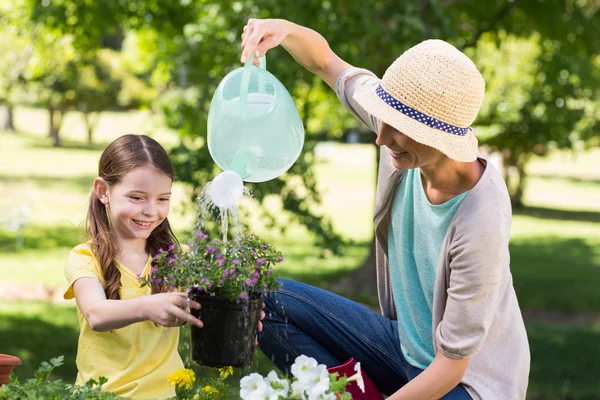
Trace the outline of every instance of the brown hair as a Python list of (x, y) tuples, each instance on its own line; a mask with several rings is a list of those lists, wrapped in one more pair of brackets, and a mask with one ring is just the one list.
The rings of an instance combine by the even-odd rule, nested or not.
[[(173, 166), (164, 148), (156, 141), (148, 136), (128, 134), (120, 137), (113, 141), (103, 152), (100, 159), (98, 176), (103, 179), (110, 187), (122, 181), (125, 175), (134, 168), (149, 165), (166, 175), (173, 180), (174, 176)], [(102, 273), (107, 285), (105, 291), (107, 299), (120, 299), (119, 290), (121, 286), (121, 274), (115, 264), (115, 258), (119, 250), (116, 244), (116, 238), (109, 221), (106, 207), (93, 191), (90, 197), (88, 213), (86, 223), (86, 229), (91, 239), (91, 248), (101, 267)], [(160, 248), (166, 249), (173, 244), (179, 245), (166, 217), (163, 222), (151, 232), (146, 244), (146, 251), (152, 255), (156, 254)]]

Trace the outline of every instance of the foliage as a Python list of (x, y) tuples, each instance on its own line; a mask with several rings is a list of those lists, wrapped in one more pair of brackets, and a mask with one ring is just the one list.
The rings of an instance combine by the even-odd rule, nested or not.
[(246, 300), (250, 297), (262, 297), (268, 292), (276, 289), (278, 284), (276, 279), (272, 272), (272, 265), (283, 261), (283, 255), (265, 241), (256, 235), (244, 232), (238, 240), (230, 241), (210, 240), (208, 235), (199, 231), (190, 248), (186, 250), (177, 249), (175, 245), (166, 250), (161, 249), (153, 260), (153, 267), (149, 276), (142, 278), (143, 284), (164, 287), (169, 290), (182, 289), (191, 290), (228, 299), (231, 301)]
[(229, 376), (233, 374), (233, 367), (229, 366), (221, 368), (210, 368), (211, 375), (200, 380), (196, 380), (196, 376), (193, 370), (187, 369), (181, 369), (173, 373), (167, 378), (170, 383), (175, 386), (177, 399), (186, 400), (226, 400), (231, 398), (231, 387), (224, 382)]
[(486, 79), (489, 94), (478, 120), (481, 125), (488, 126), (488, 135), (481, 141), (495, 151), (499, 151), (506, 166), (505, 178), (511, 193), (514, 207), (521, 205), (525, 186), (526, 166), (533, 155), (545, 156), (553, 148), (579, 150), (597, 134), (599, 114), (593, 96), (594, 90), (590, 83), (599, 80), (600, 71), (591, 64), (589, 59), (565, 54), (560, 44), (549, 40), (543, 41), (538, 33), (522, 38), (502, 33), (482, 35), (475, 58)]
[(64, 356), (51, 359), (49, 362), (44, 361), (35, 373), (35, 377), (20, 383), (13, 373), (8, 384), (0, 387), (0, 399), (7, 400), (27, 399), (32, 400), (37, 399), (58, 400), (66, 398), (77, 400), (84, 400), (88, 399), (101, 400), (117, 399), (121, 397), (109, 392), (103, 392), (100, 387), (108, 381), (105, 377), (100, 377), (98, 381), (91, 379), (82, 386), (71, 385), (60, 380), (49, 380), (50, 376), (53, 370), (63, 364)]
[(337, 373), (329, 373), (325, 364), (317, 364), (316, 359), (302, 355), (296, 358), (294, 363), (291, 367), (292, 380), (278, 376), (276, 372), (272, 370), (265, 378), (257, 373), (252, 373), (240, 379), (240, 399), (246, 400), (297, 399), (320, 400), (351, 400), (351, 394), (345, 391), (349, 383), (355, 382), (364, 393), (365, 387), (359, 362), (354, 366), (355, 374), (350, 377), (341, 376)]

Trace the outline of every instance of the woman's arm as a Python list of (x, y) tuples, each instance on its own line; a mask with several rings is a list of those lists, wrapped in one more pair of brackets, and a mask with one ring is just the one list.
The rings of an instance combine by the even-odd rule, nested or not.
[[(312, 30), (282, 19), (268, 19), (262, 20), (250, 19), (245, 27), (242, 36), (242, 52), (241, 61), (245, 62), (253, 52), (258, 51), (259, 56), (264, 55), (269, 49), (282, 45), (298, 63), (324, 80), (333, 89), (340, 73), (352, 66), (343, 60), (332, 51), (327, 41), (318, 33)], [(254, 62), (258, 66), (256, 58)]]
[(406, 400), (410, 399), (435, 400), (439, 399), (449, 392), (460, 383), (466, 371), (469, 359), (453, 359), (446, 356), (439, 351), (431, 364), (418, 376), (387, 399), (390, 400)]
[(150, 320), (159, 325), (170, 327), (180, 326), (186, 322), (192, 323), (201, 328), (204, 324), (185, 310), (188, 304), (191, 308), (200, 309), (200, 304), (194, 301), (188, 301), (186, 293), (162, 293), (125, 300), (108, 300), (99, 281), (94, 278), (80, 278), (73, 285), (77, 303), (82, 313), (93, 330), (103, 332), (121, 328), (141, 321)]

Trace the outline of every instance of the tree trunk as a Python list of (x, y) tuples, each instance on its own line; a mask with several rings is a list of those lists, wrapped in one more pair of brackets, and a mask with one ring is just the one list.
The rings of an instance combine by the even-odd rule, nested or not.
[(83, 117), (87, 132), (88, 144), (93, 144), (93, 138), (94, 124), (92, 120), (93, 118), (92, 113), (87, 112), (83, 112)]
[(523, 198), (526, 181), (527, 177), (525, 167), (530, 157), (526, 155), (522, 155), (519, 159), (516, 164), (516, 185), (514, 191), (514, 193), (511, 197), (511, 201), (513, 208), (523, 207)]
[(61, 147), (61, 142), (59, 134), (62, 121), (63, 112), (61, 110), (53, 108), (54, 107), (49, 107), (48, 109), (50, 116), (49, 136), (53, 139), (53, 147)]
[(0, 130), (15, 132), (14, 124), (13, 111), (13, 107), (5, 104), (0, 106)]
[(369, 254), (360, 267), (346, 275), (330, 288), (334, 291), (342, 294), (347, 293), (352, 293), (353, 295), (370, 296), (377, 294), (376, 270), (375, 249), (375, 241), (373, 237), (371, 241)]

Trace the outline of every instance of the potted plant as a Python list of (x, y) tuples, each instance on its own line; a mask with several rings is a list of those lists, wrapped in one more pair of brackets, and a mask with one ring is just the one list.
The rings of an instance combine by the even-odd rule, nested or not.
[(278, 287), (278, 282), (272, 272), (273, 265), (284, 260), (282, 254), (257, 235), (245, 231), (238, 240), (230, 241), (210, 240), (208, 236), (202, 232), (198, 233), (189, 248), (183, 249), (172, 246), (166, 250), (162, 250), (154, 257), (152, 270), (144, 283), (170, 290), (187, 290), (190, 298), (201, 304), (201, 310), (192, 310), (192, 313), (203, 321), (204, 325), (202, 329), (192, 326), (191, 336), (192, 344), (192, 358), (203, 365), (214, 367), (232, 366), (241, 367), (251, 365), (255, 335), (264, 296)]
[(9, 381), (10, 375), (15, 366), (21, 365), (21, 360), (17, 357), (9, 355), (4, 354), (0, 354), (0, 386), (8, 383)]

